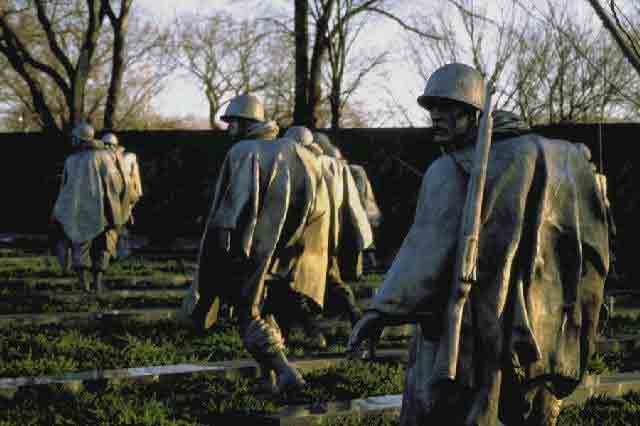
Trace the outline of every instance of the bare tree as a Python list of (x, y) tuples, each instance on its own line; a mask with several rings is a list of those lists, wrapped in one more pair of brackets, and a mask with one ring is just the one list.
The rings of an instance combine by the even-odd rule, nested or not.
[[(110, 87), (108, 91), (104, 119), (104, 123), (113, 123), (113, 115), (118, 102), (124, 70), (125, 39), (128, 26), (128, 18), (133, 0), (122, 0), (118, 2), (91, 0), (79, 1), (49, 0), (19, 1), (3, 1), (0, 10), (0, 51), (14, 70), (22, 79), (28, 88), (30, 98), (42, 128), (48, 131), (60, 132), (67, 129), (77, 121), (85, 118), (87, 103), (87, 87), (94, 71), (94, 62), (100, 51), (100, 43), (105, 17), (110, 24), (114, 42), (111, 46), (113, 61)], [(59, 91), (64, 99), (66, 110), (63, 115), (55, 116), (48, 101), (49, 95), (44, 91), (47, 82)]]
[[(340, 127), (341, 123), (342, 113), (354, 92), (360, 87), (362, 82), (370, 72), (385, 62), (388, 55), (387, 50), (371, 56), (361, 52), (355, 52), (354, 45), (363, 30), (373, 24), (370, 20), (371, 15), (364, 15), (359, 19), (352, 19), (351, 24), (347, 25), (344, 21), (347, 14), (353, 7), (353, 0), (336, 0), (336, 10), (334, 26), (336, 31), (332, 31), (333, 39), (328, 45), (328, 65), (326, 75), (328, 81), (329, 91), (328, 99), (331, 111), (331, 128), (336, 129)], [(354, 70), (352, 73), (347, 70)]]
[[(166, 31), (160, 31), (150, 22), (143, 20), (139, 12), (134, 9), (131, 14), (127, 38), (122, 86), (127, 88), (119, 94), (116, 110), (111, 113), (105, 114), (108, 90), (112, 74), (112, 34), (106, 33), (101, 39), (92, 63), (92, 70), (86, 87), (85, 118), (96, 126), (105, 127), (104, 120), (105, 115), (112, 117), (113, 123), (109, 128), (130, 129), (141, 129), (153, 127), (157, 121), (151, 110), (151, 99), (162, 89), (166, 76), (174, 69), (171, 59), (166, 53), (171, 34)], [(2, 114), (2, 124), (5, 129), (15, 131), (33, 131), (42, 129), (40, 118), (34, 107), (29, 87), (22, 77), (8, 64), (6, 57), (0, 55), (0, 114)], [(63, 123), (68, 114), (68, 109), (64, 96), (52, 80), (34, 74), (46, 96), (47, 106), (58, 123)], [(56, 61), (52, 57), (48, 62), (55, 65)]]
[(636, 2), (626, 2), (625, 5), (629, 10), (624, 9), (621, 1), (611, 0), (608, 1), (608, 10), (601, 4), (599, 0), (587, 0), (601, 20), (604, 26), (613, 38), (624, 55), (640, 76), (640, 33), (637, 29), (637, 19), (634, 23), (633, 13), (636, 17), (640, 15), (640, 5)]
[(425, 44), (413, 37), (408, 37), (409, 59), (425, 82), (435, 69), (449, 62), (468, 62), (481, 72), (485, 77), (496, 84), (497, 92), (495, 100), (498, 109), (510, 103), (513, 96), (512, 86), (514, 77), (509, 66), (510, 62), (521, 54), (528, 26), (521, 24), (521, 20), (514, 6), (500, 8), (500, 16), (495, 19), (488, 18), (486, 8), (478, 5), (474, 0), (453, 0), (442, 4), (436, 11), (416, 18), (414, 25), (422, 27), (441, 34), (441, 39)]
[(294, 119), (294, 123), (299, 124), (306, 123), (309, 107), (308, 93), (309, 67), (309, 27), (308, 23), (309, 11), (309, 0), (295, 0), (294, 20), (295, 50), (295, 92)]
[(237, 21), (227, 14), (220, 12), (213, 16), (203, 19), (196, 16), (187, 16), (180, 19), (178, 25), (181, 29), (177, 43), (177, 58), (181, 66), (197, 80), (202, 87), (209, 105), (209, 120), (212, 128), (217, 128), (216, 114), (233, 96), (242, 93), (263, 91), (267, 85), (263, 75), (269, 61), (274, 59), (265, 55), (262, 49), (269, 34), (258, 21)]
[(295, 81), (295, 42), (290, 33), (285, 31), (274, 31), (264, 42), (261, 53), (267, 59), (262, 76), (265, 83), (262, 93), (266, 117), (277, 122), (283, 126), (290, 126), (294, 121), (294, 109), (296, 92)]
[[(579, 9), (570, 7), (567, 3), (547, 0), (544, 10), (538, 5), (518, 0), (512, 1), (523, 10), (527, 12), (530, 20), (538, 22), (537, 33), (531, 36), (531, 40), (547, 39), (546, 49), (538, 49), (538, 55), (548, 55), (547, 60), (521, 58), (527, 61), (528, 75), (541, 75), (546, 80), (544, 83), (531, 81), (529, 91), (522, 91), (528, 96), (541, 88), (549, 91), (544, 97), (547, 104), (546, 111), (542, 114), (529, 114), (530, 122), (589, 121), (616, 121), (638, 117), (640, 81), (632, 66), (626, 61), (620, 51), (614, 47), (611, 41), (602, 36), (602, 30), (596, 30), (588, 16), (580, 16)], [(524, 110), (544, 109), (541, 102), (530, 98)], [(541, 46), (539, 41), (531, 44)], [(521, 96), (520, 101), (526, 100)]]
[[(432, 28), (444, 35), (442, 41), (424, 45), (413, 42), (410, 46), (412, 60), (425, 80), (435, 68), (447, 62), (458, 61), (469, 62), (495, 82), (498, 90), (496, 108), (515, 109), (531, 124), (617, 120), (634, 115), (636, 110), (620, 92), (619, 87), (624, 87), (629, 91), (638, 91), (637, 82), (630, 73), (622, 58), (587, 19), (577, 16), (567, 4), (550, 0), (546, 2), (546, 20), (525, 19), (520, 15), (523, 11), (530, 16), (526, 5), (519, 1), (510, 2), (500, 7), (501, 15), (496, 18), (488, 18), (485, 9), (477, 8), (473, 0), (450, 0), (447, 6), (434, 15), (421, 18), (423, 27)], [(455, 22), (451, 12), (452, 8), (458, 11)]]
[[(313, 45), (296, 47), (296, 84), (297, 92), (295, 111), (296, 124), (305, 125), (312, 128), (317, 127), (318, 119), (318, 112), (322, 99), (322, 69), (327, 60), (326, 56), (330, 45), (340, 39), (337, 35), (340, 32), (347, 33), (346, 29), (355, 18), (368, 14), (375, 14), (392, 20), (400, 25), (405, 29), (428, 39), (439, 39), (437, 35), (420, 29), (410, 24), (393, 12), (393, 8), (401, 2), (389, 0), (364, 0), (342, 1), (339, 6), (337, 0), (314, 0), (310, 2), (297, 0), (295, 4), (295, 25), (296, 35), (301, 34), (296, 40), (301, 43), (309, 39), (303, 34), (309, 34), (308, 19), (303, 10), (308, 10), (314, 25)], [(305, 93), (299, 93), (304, 86)], [(306, 102), (301, 107), (300, 102)]]
[[(623, 87), (630, 92), (638, 90), (638, 82), (623, 57), (603, 35), (601, 30), (596, 30), (587, 22), (574, 22), (571, 14), (566, 10), (560, 10), (550, 7), (550, 16), (556, 23), (552, 26), (543, 26), (529, 38), (527, 51), (518, 57), (516, 67), (518, 78), (515, 101), (522, 116), (532, 124), (570, 122), (587, 122), (623, 119), (636, 114), (635, 110), (620, 94), (617, 88)], [(558, 26), (564, 29), (562, 33), (555, 30)], [(581, 46), (580, 53), (573, 46)]]

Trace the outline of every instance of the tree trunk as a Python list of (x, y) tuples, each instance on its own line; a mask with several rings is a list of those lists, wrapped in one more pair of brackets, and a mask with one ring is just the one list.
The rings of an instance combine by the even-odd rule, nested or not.
[(309, 61), (308, 44), (309, 40), (308, 27), (308, 0), (295, 0), (295, 102), (293, 116), (293, 125), (305, 125), (309, 110), (308, 103), (308, 91)]
[(335, 0), (329, 0), (326, 4), (322, 14), (318, 19), (316, 27), (316, 33), (310, 67), (308, 85), (308, 114), (306, 123), (309, 128), (317, 128), (317, 112), (322, 96), (322, 59), (328, 48), (330, 41), (328, 37), (328, 32), (329, 22), (335, 2)]
[(612, 36), (627, 59), (640, 76), (640, 58), (637, 57), (632, 50), (626, 43), (616, 25), (601, 5), (598, 0), (587, 0), (601, 20), (604, 26)]
[(85, 34), (83, 43), (76, 67), (71, 79), (71, 101), (69, 106), (70, 112), (70, 121), (73, 126), (81, 120), (85, 120), (84, 111), (85, 91), (91, 68), (91, 63), (100, 31), (103, 17), (102, 13), (101, 2), (94, 0), (87, 0), (89, 12), (89, 22)]
[[(104, 127), (109, 130), (114, 128), (115, 115), (120, 96), (126, 59), (125, 57), (126, 47), (126, 37), (128, 29), (130, 7), (133, 0), (123, 0), (121, 4), (121, 9), (120, 16), (116, 18), (112, 10), (109, 8), (107, 13), (111, 22), (114, 34), (113, 54), (112, 75), (108, 91), (104, 115)], [(111, 8), (108, 3), (104, 6)]]
[(341, 98), (340, 94), (341, 90), (341, 81), (339, 80), (335, 81), (334, 79), (332, 86), (330, 99), (331, 111), (331, 127), (334, 131), (340, 128), (341, 112), (340, 104), (341, 102)]

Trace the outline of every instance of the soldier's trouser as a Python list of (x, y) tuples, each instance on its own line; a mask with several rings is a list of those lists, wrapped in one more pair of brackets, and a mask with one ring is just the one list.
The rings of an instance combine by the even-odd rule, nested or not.
[(281, 326), (285, 336), (288, 336), (291, 328), (298, 324), (302, 324), (308, 334), (312, 334), (317, 331), (315, 322), (320, 319), (320, 308), (308, 297), (299, 293), (292, 291), (289, 282), (285, 280), (275, 280), (269, 282), (268, 289), (268, 294), (264, 306), (264, 312), (272, 315), (276, 318), (279, 325)]
[(343, 282), (327, 282), (327, 303), (335, 305), (331, 309), (332, 311), (340, 314), (344, 313), (348, 314), (350, 322), (353, 324), (358, 321), (362, 314), (360, 309), (357, 304), (353, 290)]
[(332, 256), (329, 261), (329, 265), (327, 277), (327, 293), (325, 305), (327, 311), (333, 314), (338, 314), (347, 313), (353, 325), (361, 317), (361, 312), (358, 306), (353, 292), (350, 286), (343, 282), (337, 256)]
[(72, 248), (73, 268), (76, 270), (87, 270), (91, 269), (95, 272), (103, 272), (108, 268), (111, 257), (115, 256), (118, 237), (118, 233), (115, 228), (111, 228), (96, 236), (94, 239), (79, 243), (73, 243)]

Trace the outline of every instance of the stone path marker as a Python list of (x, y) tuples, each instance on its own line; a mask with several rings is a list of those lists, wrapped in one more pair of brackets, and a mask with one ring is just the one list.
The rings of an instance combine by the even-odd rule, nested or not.
[[(317, 426), (329, 419), (341, 417), (353, 417), (363, 420), (366, 416), (379, 415), (399, 416), (402, 402), (402, 394), (371, 397), (346, 401), (338, 401), (315, 405), (286, 406), (279, 413), (260, 416), (256, 415), (242, 416), (219, 416), (227, 420), (236, 419), (240, 422), (245, 421), (253, 425), (302, 426)], [(630, 391), (640, 392), (640, 373), (630, 373), (601, 376), (587, 376), (584, 381), (569, 398), (564, 400), (564, 406), (583, 403), (590, 397), (599, 394), (605, 394), (611, 397), (621, 396)]]
[[(258, 365), (252, 358), (208, 363), (188, 363), (169, 365), (103, 370), (94, 370), (66, 373), (57, 375), (8, 378), (0, 378), (0, 394), (6, 398), (11, 398), (19, 388), (44, 386), (54, 384), (61, 384), (64, 389), (77, 391), (87, 386), (98, 385), (113, 382), (149, 383), (175, 379), (176, 376), (188, 374), (213, 374), (229, 378), (234, 377), (258, 377), (259, 373)], [(343, 354), (325, 353), (309, 359), (291, 359), (295, 366), (303, 373), (330, 367), (337, 364), (345, 359)], [(398, 360), (405, 361), (408, 354), (406, 349), (382, 349), (377, 351), (376, 359), (383, 360)]]

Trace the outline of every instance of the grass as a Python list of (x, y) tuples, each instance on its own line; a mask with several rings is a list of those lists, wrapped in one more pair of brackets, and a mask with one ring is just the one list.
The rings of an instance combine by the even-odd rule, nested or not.
[(0, 348), (0, 377), (34, 376), (93, 369), (110, 369), (200, 361), (218, 361), (239, 358), (248, 358), (249, 354), (245, 351), (235, 326), (221, 324), (208, 333), (202, 335), (184, 328), (175, 322), (163, 321), (152, 324), (139, 323), (121, 324), (109, 324), (91, 329), (82, 329), (56, 325), (50, 326), (0, 330), (0, 340), (4, 343)]
[(354, 398), (402, 392), (404, 372), (402, 365), (391, 363), (346, 362), (333, 367), (306, 374), (305, 378), (308, 384), (303, 391), (294, 395), (287, 394), (277, 397), (256, 394), (252, 389), (255, 379), (241, 378), (230, 379), (214, 376), (198, 375), (186, 376), (172, 381), (147, 384), (125, 384), (109, 383), (93, 390), (87, 389), (75, 393), (67, 392), (59, 385), (21, 390), (12, 401), (0, 400), (0, 424), (9, 425), (63, 424), (158, 425), (178, 425), (215, 424), (216, 416), (232, 414), (257, 414), (274, 413), (284, 405), (297, 404), (313, 404), (347, 398)]
[[(71, 394), (60, 385), (20, 390), (11, 403), (0, 399), (0, 426), (41, 424), (186, 425), (210, 424), (215, 415), (239, 413), (270, 413), (287, 404), (320, 404), (329, 401), (402, 393), (405, 367), (397, 363), (370, 363), (351, 361), (304, 375), (310, 385), (297, 395), (285, 395), (276, 399), (257, 396), (252, 390), (253, 380), (245, 378), (229, 379), (199, 375), (188, 376), (176, 382), (132, 385), (111, 383)], [(86, 328), (51, 325), (0, 330), (0, 377), (35, 376), (96, 369), (108, 369), (192, 362), (208, 362), (251, 357), (244, 349), (235, 323), (224, 321), (205, 334), (198, 334), (170, 320), (151, 323), (108, 324)], [(70, 291), (75, 279), (64, 274), (53, 257), (44, 255), (37, 257), (25, 250), (0, 248), (0, 277), (0, 312), (55, 311), (122, 309), (143, 307), (178, 306), (182, 299), (174, 297), (130, 297), (117, 300), (94, 300), (75, 305), (32, 297), (29, 303), (17, 304), (9, 298), (32, 289)], [(139, 288), (182, 287), (196, 265), (191, 261), (150, 259), (133, 256), (113, 263), (107, 274), (107, 284), (112, 288)], [(639, 395), (631, 393), (622, 398), (593, 397), (583, 405), (567, 407), (562, 410), (558, 425), (609, 425), (638, 424)], [(639, 349), (594, 355), (589, 364), (589, 374), (601, 374), (639, 369)], [(373, 415), (364, 420), (352, 417), (327, 421), (327, 425), (398, 425), (397, 417), (388, 415)], [(303, 358), (317, 351), (309, 346), (302, 331), (294, 330), (287, 342), (289, 356)], [(615, 316), (607, 324), (613, 334), (634, 334), (640, 329), (640, 320), (636, 317)], [(340, 353), (345, 350), (350, 327), (337, 327), (327, 332), (328, 352)], [(367, 296), (383, 281), (383, 274), (369, 274), (365, 282), (349, 283), (358, 297)], [(395, 340), (390, 338), (381, 340), (379, 348), (405, 346), (406, 339)]]
[[(152, 275), (167, 273), (190, 275), (194, 270), (196, 265), (194, 261), (171, 260), (149, 260), (139, 256), (132, 256), (125, 259), (114, 261), (107, 270), (106, 276)], [(3, 257), (2, 263), (0, 263), (0, 279), (30, 278), (41, 277), (61, 277), (66, 276), (73, 277), (73, 275), (65, 274), (54, 256), (44, 255), (42, 256), (10, 257)]]
[(640, 393), (634, 392), (630, 392), (619, 398), (614, 398), (603, 395), (597, 395), (590, 398), (583, 404), (567, 407), (562, 410), (557, 425), (560, 426), (619, 426), (640, 425)]
[[(171, 381), (146, 384), (114, 383), (99, 384), (74, 393), (58, 385), (24, 389), (18, 392), (11, 401), (0, 399), (0, 424), (4, 426), (31, 425), (84, 425), (88, 424), (193, 426), (201, 424), (233, 424), (219, 420), (231, 415), (256, 415), (274, 413), (287, 405), (303, 405), (318, 407), (327, 402), (380, 395), (402, 393), (405, 372), (402, 365), (395, 363), (369, 363), (354, 360), (304, 375), (308, 385), (298, 394), (285, 394), (278, 397), (256, 394), (252, 389), (256, 379), (238, 377), (231, 379), (217, 376), (197, 375), (184, 376)], [(585, 403), (562, 408), (557, 426), (622, 426), (639, 424), (640, 394), (631, 391), (618, 399), (599, 395), (589, 398)], [(321, 424), (329, 426), (350, 426), (363, 425), (390, 426), (399, 424), (397, 415), (387, 414), (367, 415), (365, 420), (356, 416), (328, 420)]]

